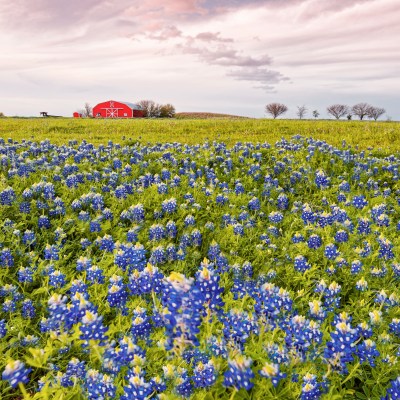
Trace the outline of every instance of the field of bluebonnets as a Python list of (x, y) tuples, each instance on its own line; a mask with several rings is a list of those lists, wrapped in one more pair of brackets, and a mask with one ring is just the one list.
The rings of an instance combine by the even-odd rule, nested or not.
[(94, 145), (84, 140), (55, 145), (52, 141), (4, 140), (0, 142), (0, 366), (2, 399), (174, 399), (182, 398), (205, 399), (398, 399), (400, 394), (399, 244), (400, 216), (399, 157), (372, 155), (368, 150), (356, 151), (344, 143), (336, 147), (322, 141), (300, 135), (270, 143), (209, 141), (201, 144), (124, 142)]

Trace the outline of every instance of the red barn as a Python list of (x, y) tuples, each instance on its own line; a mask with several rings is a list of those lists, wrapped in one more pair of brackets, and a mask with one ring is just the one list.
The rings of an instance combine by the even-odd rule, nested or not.
[(74, 112), (73, 115), (74, 118), (82, 118), (82, 114), (77, 112)]
[(126, 102), (121, 102), (110, 100), (105, 102), (97, 104), (93, 109), (93, 117), (98, 118), (139, 118), (144, 117), (144, 112), (141, 107), (137, 104)]

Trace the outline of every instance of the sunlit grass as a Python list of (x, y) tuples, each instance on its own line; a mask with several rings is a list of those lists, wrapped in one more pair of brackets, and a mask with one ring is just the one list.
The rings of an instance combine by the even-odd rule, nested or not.
[(273, 143), (283, 137), (288, 138), (297, 134), (323, 140), (335, 146), (341, 146), (344, 139), (348, 145), (362, 149), (373, 147), (375, 152), (384, 153), (396, 153), (400, 151), (400, 124), (396, 122), (308, 120), (231, 119), (187, 120), (150, 120), (146, 119), (130, 120), (102, 120), (88, 119), (54, 118), (40, 119), (36, 118), (28, 119), (6, 118), (0, 120), (0, 136), (5, 139), (10, 138), (17, 140), (25, 139), (38, 141), (49, 139), (56, 144), (64, 144), (71, 140), (86, 140), (94, 144), (106, 143), (110, 140), (121, 143), (134, 140), (139, 140), (144, 143), (169, 142), (175, 141), (190, 144), (201, 143), (207, 140), (221, 140), (230, 145), (238, 141), (267, 142)]

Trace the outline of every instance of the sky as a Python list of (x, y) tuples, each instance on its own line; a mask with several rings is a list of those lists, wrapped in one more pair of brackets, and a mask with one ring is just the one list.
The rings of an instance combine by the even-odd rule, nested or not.
[(6, 115), (37, 116), (41, 110), (54, 115), (70, 116), (87, 102), (93, 105), (110, 99), (134, 102), (144, 99), (151, 99), (159, 103), (172, 103), (178, 111), (201, 111), (225, 113), (265, 118), (265, 105), (271, 102), (281, 102), (288, 106), (287, 118), (295, 118), (297, 106), (305, 105), (309, 111), (318, 110), (323, 118), (327, 118), (326, 107), (336, 103), (351, 105), (362, 102), (385, 108), (387, 112), (383, 119), (400, 120), (400, 0), (113, 0), (0, 0), (0, 111)]

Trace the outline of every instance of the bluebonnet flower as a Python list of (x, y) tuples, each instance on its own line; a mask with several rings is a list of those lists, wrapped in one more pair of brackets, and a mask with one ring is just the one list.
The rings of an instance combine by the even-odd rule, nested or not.
[(162, 264), (166, 262), (166, 255), (165, 250), (163, 246), (158, 246), (152, 250), (149, 260), (149, 262), (153, 264), (153, 265)]
[(212, 361), (206, 362), (208, 363), (199, 362), (196, 366), (193, 371), (193, 380), (195, 388), (204, 388), (212, 386), (216, 380), (216, 373), (214, 365)]
[(169, 198), (171, 199), (167, 199), (162, 202), (162, 211), (166, 213), (167, 214), (171, 214), (177, 211), (177, 200), (174, 198)]
[(19, 383), (25, 384), (29, 382), (29, 378), (28, 376), (31, 371), (31, 368), (26, 368), (24, 363), (19, 360), (14, 360), (16, 361), (11, 361), (6, 365), (5, 369), (2, 374), (2, 379), (8, 381), (13, 388), (17, 387)]
[(248, 203), (248, 209), (251, 211), (256, 211), (260, 210), (261, 206), (260, 201), (257, 197), (253, 197)]
[(127, 241), (133, 243), (138, 241), (138, 228), (133, 228), (129, 230), (126, 235)]
[(368, 288), (368, 283), (363, 276), (359, 281), (357, 281), (355, 286), (357, 290), (362, 291), (362, 292), (367, 290)]
[(49, 229), (51, 228), (51, 224), (49, 218), (47, 216), (41, 215), (43, 216), (39, 216), (38, 221), (38, 227), (41, 228)]
[(99, 232), (101, 232), (101, 227), (100, 220), (97, 219), (95, 220), (90, 221), (90, 232), (94, 233)]
[(7, 299), (3, 302), (2, 307), (2, 311), (5, 313), (12, 313), (16, 311), (17, 309), (17, 305), (15, 300), (11, 299)]
[(357, 354), (360, 360), (360, 362), (367, 362), (371, 367), (375, 367), (376, 366), (375, 362), (375, 358), (380, 356), (380, 352), (377, 350), (375, 342), (369, 339), (367, 339), (363, 341), (357, 346)]
[(304, 272), (312, 267), (311, 266), (308, 262), (306, 258), (307, 257), (301, 256), (303, 255), (299, 255), (295, 257), (294, 262), (294, 267), (296, 271), (303, 272)]
[(164, 226), (160, 224), (153, 224), (149, 229), (149, 240), (152, 241), (159, 241), (166, 237), (166, 232)]
[(132, 400), (130, 399), (144, 400), (148, 398), (152, 391), (152, 385), (144, 380), (144, 378), (133, 374), (128, 378), (128, 384), (124, 388), (124, 394), (119, 398), (122, 400)]
[(277, 207), (281, 210), (287, 210), (289, 206), (289, 200), (287, 196), (283, 193), (280, 193), (278, 197), (277, 198)]
[(118, 276), (114, 275), (110, 278), (110, 283), (108, 289), (107, 299), (110, 306), (120, 309), (125, 315), (126, 312), (126, 305), (128, 298), (128, 294), (126, 289), (126, 285), (122, 282), (122, 278)]
[(394, 247), (392, 243), (387, 239), (381, 235), (380, 235), (377, 240), (379, 244), (379, 258), (382, 258), (386, 260), (389, 260), (394, 258), (393, 247)]
[(331, 340), (326, 343), (326, 347), (324, 351), (324, 358), (334, 369), (341, 373), (346, 374), (347, 372), (347, 363), (352, 362), (353, 360), (353, 356), (356, 350), (355, 342), (358, 338), (358, 334), (357, 330), (352, 328), (348, 322), (338, 322), (335, 327), (337, 329), (331, 333)]
[(352, 200), (352, 204), (355, 208), (359, 209), (363, 209), (364, 207), (368, 205), (368, 203), (364, 196), (362, 195), (358, 195), (360, 196), (354, 196)]
[(60, 248), (56, 245), (48, 245), (50, 244), (46, 245), (44, 252), (44, 258), (47, 260), (59, 260), (59, 254)]
[(86, 274), (86, 279), (91, 283), (100, 283), (100, 284), (104, 283), (105, 278), (104, 277), (102, 269), (95, 265), (86, 269), (87, 275)]
[(115, 247), (114, 241), (111, 235), (106, 234), (106, 235), (103, 236), (103, 238), (98, 238), (98, 241), (97, 239), (96, 244), (101, 248), (99, 249), (107, 252), (112, 253)]
[(205, 258), (198, 271), (196, 274), (196, 285), (199, 289), (202, 294), (207, 305), (212, 311), (224, 305), (221, 296), (223, 290), (220, 286), (220, 276), (216, 274), (214, 270)]
[(228, 359), (228, 370), (225, 372), (224, 377), (223, 385), (227, 387), (233, 387), (237, 389), (245, 388), (246, 390), (250, 390), (254, 384), (250, 381), (254, 378), (254, 374), (251, 369), (252, 361), (251, 359), (240, 355), (233, 359)]
[(66, 282), (66, 276), (61, 271), (57, 270), (55, 271), (53, 271), (49, 276), (49, 285), (53, 287), (60, 288), (64, 286)]
[(146, 338), (150, 335), (152, 327), (151, 326), (150, 319), (147, 314), (144, 308), (137, 307), (134, 311), (133, 314), (131, 328), (131, 332), (134, 339), (142, 338)]
[(348, 241), (349, 237), (347, 231), (343, 230), (338, 230), (335, 235), (335, 241), (338, 243), (343, 243)]
[(296, 243), (300, 243), (305, 241), (304, 237), (301, 233), (297, 232), (292, 236), (292, 242), (296, 244)]
[(323, 382), (318, 382), (315, 375), (310, 374), (306, 374), (303, 379), (302, 391), (300, 398), (302, 400), (319, 400), (324, 392), (326, 392), (326, 384)]
[(279, 364), (265, 362), (261, 370), (259, 372), (261, 376), (271, 379), (273, 385), (275, 388), (279, 384), (280, 380), (284, 379), (287, 375), (288, 374), (280, 372)]
[(9, 248), (2, 248), (0, 252), (0, 267), (13, 267), (14, 265), (14, 258)]
[(283, 214), (280, 212), (274, 211), (270, 213), (268, 217), (270, 221), (271, 222), (276, 224), (282, 222), (283, 220)]
[(3, 205), (11, 205), (16, 199), (16, 194), (12, 187), (7, 187), (7, 188), (0, 192), (0, 204)]
[(111, 377), (106, 374), (101, 374), (98, 370), (91, 369), (87, 371), (85, 379), (85, 386), (88, 393), (88, 400), (103, 400), (107, 398), (114, 398), (116, 393), (116, 388)]
[(92, 260), (89, 258), (82, 256), (77, 260), (76, 266), (76, 270), (80, 272), (87, 271), (92, 265)]
[(381, 400), (392, 400), (399, 399), (400, 397), (400, 376), (398, 376), (398, 377), (390, 382), (390, 385), (386, 392), (386, 396), (381, 398), (383, 399)]
[(321, 237), (316, 234), (312, 234), (309, 238), (307, 243), (309, 248), (312, 249), (317, 249), (322, 246), (322, 241)]
[(3, 319), (4, 320), (0, 320), (0, 339), (6, 336), (7, 332), (7, 328), (6, 321)]
[(339, 255), (339, 253), (336, 246), (332, 243), (325, 246), (325, 252), (324, 250), (325, 257), (329, 259), (329, 260), (333, 260), (337, 258)]
[(177, 394), (183, 397), (190, 397), (193, 391), (193, 383), (192, 385), (191, 380), (188, 376), (186, 372), (183, 372), (181, 375), (176, 378), (175, 385), (175, 390)]
[(354, 260), (351, 264), (351, 273), (353, 274), (357, 274), (362, 271), (362, 262), (358, 260)]
[(316, 186), (320, 189), (325, 189), (329, 187), (330, 183), (330, 178), (326, 175), (324, 171), (320, 170), (318, 170), (315, 175), (315, 182)]
[(400, 338), (400, 319), (398, 318), (393, 318), (390, 324), (389, 325), (389, 332), (393, 333), (394, 334), (398, 337)]
[(21, 313), (24, 318), (34, 318), (36, 314), (36, 313), (33, 301), (29, 299), (27, 299), (23, 301), (22, 306)]
[(92, 340), (98, 340), (101, 342), (98, 344), (103, 344), (107, 337), (105, 334), (109, 328), (103, 326), (102, 321), (103, 317), (98, 315), (97, 313), (89, 310), (86, 310), (84, 317), (82, 319), (82, 324), (80, 327), (81, 334), (80, 339), (85, 341)]
[(166, 233), (167, 237), (171, 238), (175, 238), (177, 235), (177, 227), (175, 222), (173, 221), (168, 221), (165, 228), (166, 229)]

